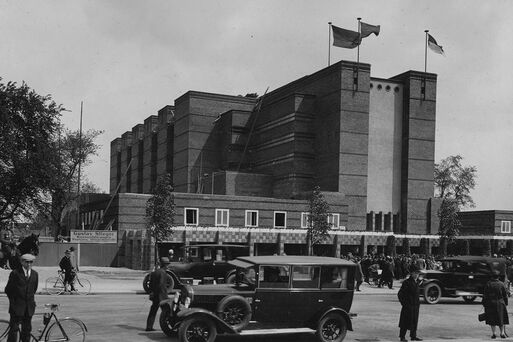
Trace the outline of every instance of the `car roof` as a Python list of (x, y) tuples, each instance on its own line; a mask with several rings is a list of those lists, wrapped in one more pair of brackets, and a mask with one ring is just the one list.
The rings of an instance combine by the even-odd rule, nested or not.
[(505, 262), (507, 261), (503, 258), (499, 258), (483, 256), (455, 256), (451, 257), (446, 257), (440, 260), (443, 261), (447, 261), (456, 260), (468, 262), (477, 261), (481, 261), (489, 263), (490, 262)]
[(236, 266), (245, 268), (254, 265), (267, 264), (271, 265), (275, 264), (282, 265), (352, 265), (356, 265), (351, 261), (333, 257), (307, 256), (278, 256), (275, 255), (271, 256), (245, 256), (239, 257), (229, 262), (230, 263)]

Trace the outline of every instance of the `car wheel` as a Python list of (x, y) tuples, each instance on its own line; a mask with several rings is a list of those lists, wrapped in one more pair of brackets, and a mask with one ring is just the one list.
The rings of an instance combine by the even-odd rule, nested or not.
[(167, 336), (171, 337), (175, 337), (177, 332), (173, 328), (172, 319), (169, 313), (169, 310), (162, 310), (159, 318), (159, 322), (161, 329)]
[(143, 280), (143, 287), (144, 291), (148, 294), (150, 293), (149, 282), (150, 284), (150, 274), (145, 275), (145, 276)]
[(226, 278), (225, 281), (226, 284), (235, 284), (236, 276), (236, 274), (234, 273), (229, 274)]
[(347, 331), (347, 324), (343, 316), (337, 313), (331, 313), (326, 315), (319, 321), (316, 332), (319, 341), (324, 342), (339, 342), (343, 341), (346, 335)]
[(219, 303), (217, 307), (217, 315), (225, 322), (231, 326), (234, 330), (239, 331), (248, 325), (251, 318), (252, 313), (250, 305), (246, 299), (240, 296), (227, 296), (222, 299)]
[(478, 296), (463, 296), (463, 300), (467, 303), (471, 303), (474, 302), (477, 297)]
[(424, 299), (426, 303), (430, 304), (434, 304), (438, 303), (441, 297), (442, 293), (441, 289), (439, 285), (435, 283), (428, 283), (424, 288)]
[(216, 328), (214, 323), (211, 319), (204, 317), (191, 317), (184, 320), (180, 325), (178, 332), (179, 341), (184, 342), (214, 342), (217, 334)]

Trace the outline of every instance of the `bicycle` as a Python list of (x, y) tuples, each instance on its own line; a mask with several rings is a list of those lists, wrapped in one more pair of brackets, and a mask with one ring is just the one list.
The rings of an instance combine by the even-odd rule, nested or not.
[[(33, 342), (42, 342), (40, 341), (49, 342), (84, 342), (87, 332), (87, 328), (81, 320), (74, 318), (66, 317), (59, 320), (55, 313), (58, 310), (59, 304), (55, 304), (45, 304), (45, 308), (50, 311), (42, 313), (37, 313), (34, 315), (43, 315), (43, 322), (44, 326), (43, 329), (39, 329), (40, 334), (36, 337), (32, 332), (30, 339)], [(10, 330), (9, 321), (1, 319), (0, 322), (0, 342), (6, 341)], [(53, 317), (55, 322), (51, 323)]]
[[(64, 279), (64, 273), (62, 270), (58, 270), (58, 276), (46, 279), (45, 286), (45, 290), (48, 294), (53, 295), (58, 295), (65, 292)], [(84, 278), (80, 279), (77, 272), (75, 272), (73, 282), (74, 287), (74, 291), (69, 292), (78, 294), (85, 295), (89, 294), (91, 289), (91, 284), (89, 280)]]

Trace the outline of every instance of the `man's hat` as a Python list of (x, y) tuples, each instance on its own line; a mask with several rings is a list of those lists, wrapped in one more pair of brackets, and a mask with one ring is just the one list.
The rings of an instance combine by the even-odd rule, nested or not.
[(70, 254), (71, 253), (70, 250), (65, 250), (65, 254)]
[(74, 251), (75, 249), (72, 245), (69, 249), (70, 252)]
[(27, 261), (33, 261), (37, 258), (33, 255), (28, 253), (27, 254), (23, 254), (21, 257), (22, 260)]
[(169, 258), (167, 257), (161, 257), (160, 259), (160, 263), (163, 264), (169, 264), (170, 262)]

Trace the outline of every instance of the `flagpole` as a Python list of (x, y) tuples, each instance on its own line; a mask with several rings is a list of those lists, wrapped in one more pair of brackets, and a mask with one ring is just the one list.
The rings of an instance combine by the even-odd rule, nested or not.
[(361, 17), (358, 17), (357, 19), (358, 25), (357, 23), (358, 27), (357, 29), (360, 36), (360, 41), (357, 47), (357, 62), (356, 75), (354, 75), (353, 80), (353, 89), (358, 90), (358, 86), (359, 68), (359, 55), (361, 40), (361, 22), (360, 24)]
[(424, 101), (425, 100), (426, 92), (426, 83), (427, 65), (427, 56), (428, 38), (428, 34), (429, 30), (425, 30), (425, 70), (423, 79), (423, 83), (421, 88), (421, 92), (423, 96)]
[(330, 57), (331, 41), (331, 28), (332, 22), (328, 22), (329, 28), (329, 33), (328, 50), (328, 66), (330, 66)]
[[(357, 19), (358, 23), (358, 32), (361, 36), (361, 24), (360, 22), (362, 18), (358, 17)], [(357, 66), (359, 63), (359, 58), (360, 44), (358, 44), (357, 51)]]

